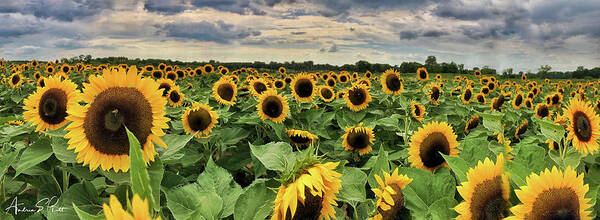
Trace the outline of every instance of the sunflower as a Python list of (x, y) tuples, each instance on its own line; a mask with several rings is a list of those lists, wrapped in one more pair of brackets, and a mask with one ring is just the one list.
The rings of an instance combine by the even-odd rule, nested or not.
[(291, 143), (291, 145), (301, 148), (302, 147), (306, 147), (312, 144), (319, 137), (307, 131), (295, 129), (285, 129), (285, 133), (287, 134), (290, 139)]
[(501, 153), (496, 158), (496, 163), (494, 163), (487, 157), (482, 164), (481, 160), (474, 168), (470, 168), (467, 174), (467, 181), (461, 183), (461, 186), (457, 186), (458, 191), (464, 200), (454, 208), (459, 214), (456, 220), (487, 219), (502, 219), (509, 215), (509, 210), (510, 204), (508, 200), (510, 193), (510, 185), (508, 173), (504, 171), (504, 159)]
[(176, 75), (177, 75), (177, 79), (182, 79), (186, 77), (187, 75), (185, 70), (179, 69), (175, 71)]
[(531, 110), (532, 108), (533, 110), (533, 103), (531, 98), (527, 98), (524, 103), (527, 108)]
[(375, 140), (372, 128), (363, 126), (360, 122), (359, 125), (350, 127), (345, 129), (345, 133), (342, 137), (343, 141), (342, 142), (342, 146), (348, 151), (358, 151), (359, 155), (363, 155), (370, 152), (372, 149), (370, 144), (373, 144), (374, 139)]
[(213, 96), (219, 103), (224, 105), (228, 105), (230, 106), (235, 104), (237, 91), (237, 87), (229, 77), (221, 77), (221, 79), (216, 82), (215, 83), (212, 88)]
[(335, 210), (333, 207), (337, 205), (336, 201), (337, 199), (336, 195), (339, 191), (341, 187), (341, 174), (333, 170), (338, 166), (339, 162), (329, 162), (322, 164), (315, 164), (305, 169), (293, 182), (280, 186), (277, 191), (277, 195), (275, 199), (273, 213), (270, 220), (298, 219), (335, 219)]
[(540, 103), (536, 105), (535, 110), (535, 116), (541, 119), (546, 117), (550, 117), (551, 116), (553, 112), (550, 110), (548, 105), (544, 103)]
[(590, 102), (577, 99), (571, 99), (568, 107), (564, 110), (564, 114), (567, 116), (570, 123), (568, 126), (569, 133), (568, 134), (567, 139), (572, 140), (573, 146), (580, 152), (586, 155), (589, 154), (593, 154), (599, 147), (597, 140), (600, 136), (600, 117), (595, 112)]
[(173, 67), (171, 66), (167, 66), (164, 68), (164, 72), (169, 72), (173, 70)]
[(68, 64), (64, 64), (60, 69), (60, 71), (64, 72), (65, 73), (69, 73), (71, 69), (71, 68)]
[(54, 76), (56, 76), (64, 80), (64, 79), (68, 79), (69, 77), (66, 73), (61, 71), (61, 72), (56, 73)]
[(214, 67), (210, 64), (205, 64), (203, 67), (204, 74), (205, 73), (212, 73), (214, 71)]
[(172, 71), (168, 71), (170, 72), (167, 72), (165, 78), (168, 79), (173, 80), (171, 81), (176, 81), (178, 77), (176, 73)]
[(486, 104), (486, 98), (484, 94), (480, 93), (478, 93), (477, 95), (476, 93), (475, 99), (481, 104)]
[(194, 75), (199, 76), (203, 74), (204, 72), (204, 70), (202, 66), (198, 67), (193, 70)]
[(152, 73), (152, 77), (157, 78), (155, 79), (159, 79), (163, 78), (164, 74), (163, 71), (158, 69), (159, 70), (154, 70)]
[(344, 99), (346, 92), (345, 90), (341, 90), (343, 91), (338, 91), (337, 94), (337, 98), (340, 99)]
[(384, 220), (395, 219), (395, 217), (399, 215), (404, 205), (404, 196), (402, 192), (406, 187), (406, 186), (412, 182), (412, 179), (405, 175), (398, 175), (398, 167), (390, 174), (384, 171), (383, 172), (384, 180), (377, 174), (374, 175), (375, 178), (380, 187), (372, 190), (377, 197), (376, 207), (377, 213), (372, 220)]
[(442, 78), (441, 74), (436, 74), (435, 77), (436, 80), (442, 80)]
[(55, 72), (55, 68), (53, 66), (49, 65), (47, 65), (46, 68), (46, 73), (51, 74), (53, 74)]
[(411, 101), (410, 105), (411, 113), (412, 117), (416, 120), (421, 122), (423, 121), (423, 117), (426, 112), (425, 107), (419, 103), (415, 101)]
[(456, 147), (458, 146), (457, 137), (454, 133), (452, 127), (445, 122), (431, 122), (418, 129), (410, 139), (409, 155), (408, 159), (413, 167), (421, 168), (426, 170), (433, 171), (442, 166), (447, 166), (447, 164), (440, 153), (451, 156), (455, 156), (458, 155), (459, 151)]
[(195, 137), (200, 138), (203, 134), (207, 135), (211, 132), (214, 127), (218, 122), (217, 120), (219, 117), (217, 113), (209, 106), (205, 104), (194, 102), (191, 107), (185, 109), (181, 119), (183, 123), (183, 127), (187, 134), (195, 134)]
[(177, 86), (172, 89), (169, 92), (167, 96), (168, 100), (168, 103), (173, 107), (178, 107), (182, 105), (185, 97), (185, 94), (181, 93), (180, 90), (179, 86)]
[(274, 84), (275, 88), (277, 88), (279, 90), (284, 89), (286, 85), (285, 81), (281, 79), (276, 79), (278, 80), (275, 80)]
[(382, 90), (387, 94), (399, 95), (403, 90), (403, 84), (400, 79), (400, 76), (398, 72), (392, 69), (387, 69), (381, 77), (381, 82)]
[(291, 81), (290, 86), (292, 91), (292, 95), (293, 95), (295, 99), (301, 102), (308, 102), (312, 100), (315, 94), (316, 88), (315, 84), (311, 76), (306, 74), (299, 74)]
[(484, 86), (480, 88), (480, 93), (481, 93), (487, 96), (490, 92), (490, 89), (486, 86)]
[(221, 75), (225, 75), (229, 73), (229, 69), (225, 67), (222, 67), (219, 71), (219, 72)]
[(497, 97), (493, 98), (491, 104), (490, 102), (490, 107), (491, 111), (497, 111), (501, 112), (503, 110), (501, 109), (503, 105), (506, 100), (504, 94), (502, 94)]
[(512, 101), (512, 105), (514, 109), (520, 109), (523, 104), (524, 96), (522, 92), (518, 90), (517, 95), (515, 95)]
[(41, 77), (41, 78), (37, 80), (37, 86), (41, 88), (45, 87), (46, 83), (46, 77)]
[(34, 74), (34, 78), (36, 81), (40, 79), (42, 76), (40, 72), (38, 71), (37, 70)]
[(286, 68), (284, 67), (279, 67), (278, 72), (281, 74), (286, 74)]
[(554, 141), (550, 139), (548, 139), (544, 142), (548, 144), (549, 151), (550, 150), (558, 151), (560, 147), (559, 144)]
[(21, 85), (23, 81), (23, 77), (21, 76), (20, 72), (14, 72), (9, 78), (9, 84), (12, 88), (16, 88), (20, 86)]
[(269, 89), (261, 94), (259, 97), (259, 102), (256, 106), (257, 110), (258, 110), (258, 114), (263, 121), (269, 119), (276, 123), (280, 123), (284, 121), (289, 113), (289, 109), (288, 102), (286, 98), (280, 95), (273, 89)]
[(162, 96), (165, 97), (166, 97), (171, 89), (175, 87), (175, 83), (171, 80), (169, 79), (158, 79), (157, 82), (159, 86), (159, 90), (162, 90)]
[(547, 169), (539, 174), (531, 174), (526, 180), (527, 184), (514, 192), (522, 203), (509, 209), (516, 216), (512, 216), (508, 219), (592, 219), (590, 216), (592, 207), (589, 203), (591, 199), (584, 197), (589, 189), (588, 184), (584, 185), (584, 174), (577, 175), (576, 171), (572, 167), (567, 167), (564, 172), (554, 167), (551, 171)]
[(367, 78), (364, 77), (359, 79), (356, 82), (356, 84), (362, 84), (366, 86), (366, 87), (370, 89), (371, 87), (371, 81)]
[[(124, 209), (122, 205), (117, 198), (117, 197), (111, 194), (109, 200), (109, 204), (103, 204), (103, 212), (106, 219), (107, 220), (150, 220), (154, 219), (150, 215), (149, 202), (145, 199), (140, 199), (142, 198), (135, 193), (130, 205), (127, 205), (127, 207), (131, 207), (131, 213)], [(161, 216), (159, 216), (153, 220), (161, 220)]]
[(450, 91), (451, 96), (456, 96), (461, 94), (461, 88), (462, 90), (461, 86), (456, 86), (458, 87), (454, 87), (451, 91), (451, 93)]
[(527, 81), (527, 78), (526, 74), (525, 74), (521, 75), (522, 82), (523, 81)]
[(469, 104), (472, 100), (473, 95), (473, 91), (471, 87), (469, 85), (463, 92), (461, 96), (461, 99), (464, 104)]
[(474, 74), (476, 77), (480, 77), (481, 75), (481, 71), (479, 70), (474, 70)]
[(345, 102), (349, 109), (356, 112), (360, 111), (368, 107), (369, 103), (370, 102), (372, 98), (367, 88), (364, 84), (360, 84), (356, 83), (352, 87), (348, 88), (344, 96)]
[(64, 126), (67, 122), (67, 108), (78, 103), (80, 99), (80, 95), (77, 89), (77, 85), (68, 80), (62, 81), (57, 77), (50, 77), (44, 80), (44, 86), (39, 88), (32, 94), (24, 100), (24, 108), (25, 112), (23, 113), (25, 121), (30, 122), (36, 126), (36, 131), (41, 131), (54, 130)]
[(441, 88), (438, 84), (434, 83), (432, 83), (427, 85), (429, 88), (428, 93), (427, 91), (428, 99), (435, 105), (439, 105), (439, 100), (441, 96), (442, 89)]
[(328, 102), (332, 102), (335, 98), (335, 92), (330, 87), (326, 86), (319, 86), (318, 89), (318, 93), (321, 100), (328, 103)]
[(428, 73), (425, 67), (421, 67), (417, 69), (417, 79), (419, 79), (421, 81), (427, 81), (428, 79)]
[(129, 143), (126, 128), (134, 134), (142, 146), (144, 160), (148, 163), (153, 160), (157, 153), (154, 148), (154, 143), (166, 148), (166, 144), (158, 137), (166, 134), (161, 130), (170, 127), (166, 124), (169, 120), (165, 115), (165, 105), (167, 101), (161, 95), (158, 83), (150, 79), (144, 78), (137, 74), (137, 68), (131, 68), (127, 73), (123, 70), (115, 71), (103, 70), (103, 76), (89, 76), (89, 84), (84, 84), (82, 100), (87, 103), (85, 106), (75, 105), (69, 107), (67, 119), (72, 122), (65, 129), (69, 131), (64, 137), (70, 140), (67, 149), (74, 149), (77, 154), (77, 161), (89, 166), (92, 171), (101, 166), (103, 170), (127, 171), (129, 167)]
[(268, 83), (265, 79), (261, 78), (253, 78), (255, 79), (251, 79), (249, 84), (249, 88), (254, 96), (258, 97), (263, 93), (269, 89), (268, 84)]
[(477, 128), (481, 122), (481, 119), (479, 115), (473, 115), (467, 122), (465, 125), (465, 129), (464, 130), (466, 134), (469, 134), (471, 130)]
[(350, 78), (349, 74), (348, 73), (344, 73), (340, 75), (338, 79), (339, 82), (343, 84), (348, 83)]
[(144, 67), (144, 71), (150, 73), (154, 71), (154, 66), (150, 65), (148, 65)]
[(524, 120), (517, 128), (514, 135), (516, 139), (521, 139), (521, 137), (527, 130), (529, 126), (528, 121), (526, 120)]
[(563, 98), (561, 94), (557, 92), (556, 92), (554, 93), (553, 93), (550, 99), (551, 102), (550, 103), (551, 106), (557, 106), (561, 103)]

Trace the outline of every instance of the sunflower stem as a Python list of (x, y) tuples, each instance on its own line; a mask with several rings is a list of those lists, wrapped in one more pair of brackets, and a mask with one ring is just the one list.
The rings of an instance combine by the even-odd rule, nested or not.
[(60, 184), (58, 182), (54, 174), (54, 167), (52, 167), (52, 169), (50, 171), (50, 175), (52, 178), (58, 191), (60, 191), (62, 193), (63, 191)]
[(66, 169), (66, 164), (63, 163), (65, 162), (61, 162), (62, 172), (63, 193), (64, 192), (68, 189), (69, 185), (69, 180), (70, 174)]
[(5, 201), (5, 196), (4, 185), (5, 177), (4, 174), (0, 180), (0, 201)]

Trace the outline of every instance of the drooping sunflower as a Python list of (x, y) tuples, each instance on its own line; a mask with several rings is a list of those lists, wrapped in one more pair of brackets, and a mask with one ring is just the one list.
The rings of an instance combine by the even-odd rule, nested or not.
[(20, 73), (21, 72), (14, 72), (9, 78), (9, 84), (12, 88), (16, 88), (20, 86), (23, 82), (23, 78)]
[(478, 102), (481, 104), (486, 104), (486, 99), (485, 95), (481, 93), (477, 93), (475, 97), (475, 98), (477, 101)]
[(39, 88), (32, 94), (24, 100), (24, 120), (31, 123), (36, 126), (36, 131), (44, 131), (57, 129), (63, 126), (68, 122), (66, 119), (69, 106), (77, 104), (80, 99), (80, 95), (77, 89), (77, 85), (68, 80), (62, 81), (57, 77), (50, 77), (44, 80), (44, 86)]
[(360, 122), (359, 125), (346, 128), (343, 136), (342, 137), (343, 141), (342, 142), (342, 146), (348, 151), (358, 151), (359, 155), (363, 155), (370, 152), (372, 149), (371, 145), (375, 139), (374, 134), (372, 128), (363, 126)]
[(541, 119), (544, 118), (549, 117), (552, 115), (553, 111), (551, 110), (550, 109), (548, 105), (544, 103), (540, 103), (536, 105), (535, 110), (535, 116)]
[(504, 171), (504, 158), (502, 154), (498, 154), (495, 164), (488, 157), (482, 162), (480, 160), (474, 168), (470, 168), (466, 175), (468, 180), (461, 183), (461, 186), (457, 186), (458, 191), (464, 200), (454, 208), (459, 214), (456, 220), (489, 219), (502, 219), (508, 216), (510, 204), (508, 200), (510, 193), (510, 185), (508, 173)]
[(402, 190), (404, 190), (408, 184), (412, 183), (412, 178), (410, 178), (406, 175), (398, 175), (398, 167), (390, 174), (382, 170), (384, 178), (383, 179), (377, 174), (374, 175), (375, 178), (380, 187), (378, 188), (372, 189), (373, 192), (377, 197), (376, 207), (377, 213), (371, 220), (388, 220), (395, 219), (396, 216), (398, 216), (404, 206), (404, 196)]
[(159, 86), (159, 90), (162, 90), (162, 96), (165, 97), (166, 97), (171, 89), (175, 87), (175, 83), (171, 80), (169, 79), (158, 79), (157, 82)]
[(447, 166), (446, 162), (440, 153), (451, 156), (455, 156), (458, 155), (459, 151), (456, 147), (458, 146), (457, 137), (454, 133), (452, 127), (445, 122), (431, 122), (418, 129), (410, 139), (410, 148), (408, 149), (409, 155), (408, 159), (413, 167), (421, 168), (426, 170), (433, 171), (442, 166)]
[(514, 109), (520, 109), (524, 102), (524, 96), (522, 92), (520, 91), (518, 91), (516, 95), (514, 97), (512, 101), (512, 105)]
[(319, 86), (318, 89), (319, 96), (321, 100), (328, 103), (328, 102), (332, 102), (335, 98), (335, 92), (330, 87), (326, 86), (322, 85), (324, 86)]
[(428, 73), (425, 67), (421, 67), (417, 69), (417, 79), (419, 79), (421, 81), (427, 81), (428, 79)]
[(129, 167), (129, 143), (126, 128), (134, 134), (141, 144), (144, 160), (148, 163), (153, 160), (157, 153), (154, 148), (154, 143), (166, 148), (166, 144), (158, 137), (165, 135), (162, 129), (168, 128), (169, 118), (165, 117), (165, 105), (167, 100), (163, 98), (158, 83), (151, 79), (138, 75), (137, 68), (132, 68), (127, 72), (120, 70), (109, 71), (105, 69), (102, 76), (89, 76), (89, 84), (84, 84), (82, 99), (87, 104), (83, 106), (77, 105), (69, 106), (67, 119), (72, 122), (65, 129), (69, 131), (65, 136), (69, 140), (67, 149), (73, 149), (77, 154), (77, 162), (89, 166), (90, 170), (96, 170), (100, 165), (103, 170), (127, 171)]
[(285, 133), (287, 134), (290, 139), (292, 147), (293, 146), (295, 146), (299, 148), (304, 148), (310, 145), (316, 140), (318, 139), (318, 136), (317, 136), (313, 134), (308, 131), (296, 129), (285, 129)]
[(473, 91), (471, 87), (469, 85), (463, 92), (461, 96), (461, 99), (464, 104), (469, 104), (472, 100), (473, 95)]
[(503, 110), (501, 109), (503, 105), (506, 100), (506, 99), (503, 93), (497, 97), (493, 98), (491, 104), (490, 102), (490, 107), (491, 111), (497, 111), (501, 112)]
[(517, 128), (514, 135), (516, 139), (522, 139), (521, 137), (528, 129), (529, 125), (527, 120), (524, 120)]
[(263, 121), (269, 119), (276, 123), (280, 123), (285, 120), (289, 112), (289, 107), (288, 102), (286, 98), (280, 95), (273, 89), (269, 89), (261, 94), (259, 97), (259, 102), (256, 106), (257, 110), (258, 110), (258, 114)]
[(467, 122), (465, 125), (465, 129), (464, 130), (466, 134), (469, 134), (471, 130), (477, 128), (481, 122), (481, 119), (479, 115), (473, 115)]
[(269, 89), (268, 83), (265, 79), (261, 78), (254, 78), (256, 79), (252, 79), (249, 84), (249, 88), (254, 96), (257, 97), (258, 97), (263, 93)]
[(293, 95), (295, 99), (301, 102), (310, 102), (313, 98), (315, 94), (316, 88), (315, 84), (311, 76), (303, 73), (301, 74), (296, 75), (290, 84), (290, 87), (292, 91), (292, 95)]
[(181, 119), (183, 123), (183, 127), (187, 134), (195, 134), (195, 137), (199, 138), (202, 137), (202, 134), (208, 135), (212, 130), (217, 123), (218, 123), (217, 119), (219, 118), (218, 114), (208, 105), (194, 102), (191, 107), (185, 109)]
[(569, 121), (568, 128), (569, 131), (567, 139), (572, 140), (573, 145), (577, 150), (585, 155), (594, 153), (599, 148), (598, 139), (600, 136), (600, 117), (595, 112), (590, 102), (588, 102), (574, 98), (570, 100), (569, 105), (564, 111), (564, 113), (567, 117)]
[(173, 107), (178, 107), (182, 105), (185, 98), (185, 94), (181, 93), (180, 90), (179, 86), (177, 86), (172, 89), (169, 92), (167, 96), (168, 100), (168, 103)]
[(410, 104), (411, 114), (414, 119), (421, 122), (423, 121), (423, 117), (426, 112), (425, 107), (419, 103), (413, 100)]
[[(154, 219), (150, 216), (149, 201), (141, 198), (138, 194), (134, 194), (131, 204), (125, 207), (132, 207), (131, 213), (124, 209), (122, 205), (117, 198), (117, 197), (111, 194), (109, 200), (109, 204), (103, 204), (103, 212), (106, 220), (152, 220)], [(159, 216), (153, 220), (161, 220), (161, 216)]]
[(213, 97), (221, 104), (230, 106), (235, 104), (237, 92), (237, 87), (229, 77), (221, 77), (221, 79), (216, 82), (215, 83), (212, 88)]
[(280, 90), (285, 88), (286, 84), (284, 80), (280, 79), (278, 79), (274, 81), (274, 85), (276, 89)]
[(335, 219), (335, 211), (333, 207), (337, 205), (336, 201), (337, 199), (336, 195), (339, 191), (341, 187), (341, 174), (333, 170), (338, 166), (339, 162), (329, 162), (322, 164), (314, 164), (306, 169), (292, 182), (279, 187), (274, 203), (273, 213), (270, 220), (303, 219)]
[(356, 83), (351, 87), (346, 90), (344, 97), (347, 107), (351, 110), (357, 112), (367, 108), (372, 98), (367, 88), (364, 84), (360, 84)]
[(547, 169), (539, 174), (531, 174), (526, 180), (526, 184), (514, 192), (522, 203), (511, 208), (511, 212), (515, 215), (508, 218), (509, 220), (516, 219), (592, 219), (590, 216), (592, 207), (589, 203), (591, 199), (584, 197), (589, 189), (588, 184), (584, 185), (583, 174), (578, 175), (573, 168), (567, 167), (564, 172), (553, 166), (551, 171)]
[(403, 90), (403, 84), (400, 79), (400, 76), (398, 72), (392, 69), (387, 69), (381, 77), (380, 81), (382, 88), (382, 89), (386, 94), (395, 95), (399, 95)]

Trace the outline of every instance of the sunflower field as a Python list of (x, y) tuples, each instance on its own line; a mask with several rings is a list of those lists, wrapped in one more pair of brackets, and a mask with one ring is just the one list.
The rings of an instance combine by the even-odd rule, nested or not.
[(596, 202), (600, 185), (600, 160), (598, 156), (600, 128), (598, 89), (600, 81), (543, 80), (526, 78), (512, 80), (475, 71), (470, 76), (429, 73), (422, 67), (414, 73), (400, 73), (392, 68), (382, 73), (340, 71), (298, 72), (282, 67), (276, 70), (258, 70), (251, 67), (236, 69), (208, 64), (199, 66), (100, 64), (45, 62), (13, 62), (0, 60), (0, 152), (0, 219), (233, 219), (237, 220), (326, 219), (594, 219), (600, 210)]

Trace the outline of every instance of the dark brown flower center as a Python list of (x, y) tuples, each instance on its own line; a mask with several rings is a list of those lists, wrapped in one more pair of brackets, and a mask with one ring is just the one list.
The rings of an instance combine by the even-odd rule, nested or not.
[(364, 89), (360, 88), (353, 88), (355, 89), (348, 90), (348, 95), (350, 102), (354, 105), (360, 105), (366, 102), (367, 96), (366, 92)]
[(521, 94), (518, 94), (515, 98), (514, 102), (515, 106), (520, 106), (522, 104), (523, 98)]
[(206, 66), (204, 67), (205, 71), (205, 72), (210, 73), (214, 70), (213, 69), (211, 66)]
[(38, 113), (41, 119), (45, 122), (49, 124), (58, 124), (62, 123), (65, 119), (67, 115), (66, 108), (67, 110), (67, 94), (63, 90), (56, 88), (51, 88), (44, 93), (40, 99)]
[(544, 105), (541, 105), (538, 109), (536, 113), (538, 113), (536, 114), (542, 118), (549, 116), (549, 111), (548, 106)]
[(299, 97), (304, 98), (309, 97), (313, 95), (313, 84), (311, 80), (307, 79), (298, 79), (295, 84), (294, 87), (294, 89), (296, 93)]
[(165, 98), (171, 89), (171, 85), (167, 83), (161, 83), (159, 86), (159, 90), (162, 89), (163, 89), (163, 94), (161, 95)]
[(416, 117), (417, 115), (417, 117), (421, 115), (421, 110), (419, 106), (418, 105), (414, 105), (414, 113)]
[(212, 119), (210, 113), (206, 110), (202, 108), (198, 109), (200, 110), (190, 111), (190, 112), (188, 116), (188, 120), (187, 121), (191, 129), (195, 132), (202, 132), (208, 128), (212, 122)]
[(300, 135), (291, 135), (290, 138), (291, 141), (296, 144), (301, 145), (310, 143), (311, 139), (309, 138), (303, 137)]
[[(528, 123), (524, 123), (520, 125), (519, 125), (518, 129), (517, 127), (516, 135), (519, 136), (523, 134), (527, 131), (528, 127)], [(519, 138), (518, 136), (517, 138)]]
[(398, 185), (396, 184), (393, 184), (389, 185), (396, 193), (392, 195), (391, 196), (394, 202), (394, 205), (389, 210), (385, 211), (379, 207), (377, 207), (377, 211), (382, 215), (382, 219), (385, 220), (390, 220), (401, 219), (399, 218), (400, 212), (401, 212), (404, 205), (404, 200), (403, 196), (402, 191)]
[(177, 79), (177, 75), (175, 73), (171, 72), (170, 71), (167, 75), (167, 79), (169, 79), (175, 81)]
[(326, 88), (322, 89), (321, 90), (321, 94), (324, 99), (329, 99), (333, 97), (333, 94), (331, 90)]
[(419, 155), (425, 167), (432, 168), (438, 167), (445, 162), (444, 158), (441, 156), (440, 152), (446, 155), (450, 154), (450, 147), (449, 143), (444, 134), (437, 132), (431, 134), (426, 138), (422, 141), (420, 148), (420, 153)]
[(284, 80), (286, 83), (287, 84), (291, 83), (292, 79), (288, 77), (287, 76)]
[(255, 82), (253, 85), (254, 90), (259, 94), (261, 94), (265, 91), (267, 90), (267, 86), (264, 83), (260, 82)]
[(279, 81), (275, 81), (275, 83), (274, 83), (276, 88), (283, 88), (284, 87), (284, 83), (285, 82), (281, 81), (277, 80)]
[(178, 70), (176, 73), (178, 78), (183, 78), (185, 76), (185, 72), (181, 70)]
[(394, 74), (387, 76), (385, 82), (388, 89), (394, 92), (399, 91), (401, 88), (401, 83), (398, 77)]
[(347, 141), (348, 145), (354, 149), (363, 149), (369, 146), (369, 136), (366, 132), (358, 131), (352, 131), (348, 133), (347, 137)]
[(483, 88), (482, 89), (482, 93), (487, 95), (489, 92), (489, 88), (485, 87)]
[(427, 78), (427, 74), (426, 71), (422, 70), (420, 70), (419, 73), (419, 77), (420, 79), (424, 79)]
[(475, 118), (471, 118), (467, 123), (467, 131), (469, 131), (473, 129), (477, 128), (480, 123), (480, 121), (479, 117), (473, 117)]
[[(323, 203), (323, 198), (317, 195), (316, 196), (311, 193), (308, 187), (305, 186), (304, 193), (305, 197), (304, 203), (298, 202), (296, 212), (292, 216), (290, 209), (287, 209), (286, 220), (318, 220), (321, 215), (321, 209), (323, 208), (322, 201)], [(294, 188), (289, 190), (295, 190)]]
[(331, 79), (327, 80), (327, 85), (331, 87), (334, 87), (335, 85), (335, 80)]
[(15, 85), (19, 83), (21, 79), (20, 75), (16, 74), (18, 75), (14, 75), (11, 79), (12, 84)]
[(463, 100), (468, 101), (471, 99), (472, 95), (472, 91), (469, 89), (467, 89), (463, 94)]
[(533, 205), (532, 212), (530, 217), (533, 219), (580, 219), (580, 215), (579, 211), (580, 207), (578, 197), (574, 190), (570, 188), (553, 188), (545, 191), (538, 196)]
[(591, 127), (591, 123), (590, 120), (586, 114), (580, 111), (576, 111), (573, 116), (574, 120), (574, 124), (573, 126), (575, 135), (577, 136), (579, 140), (586, 142), (590, 140), (592, 135)]
[(343, 83), (347, 81), (347, 77), (345, 75), (341, 75), (343, 76), (340, 76), (339, 80), (341, 80), (339, 81)]
[(283, 104), (279, 98), (280, 97), (274, 96), (269, 96), (264, 99), (261, 107), (264, 114), (272, 118), (277, 118), (282, 115), (283, 111)]
[(161, 72), (163, 71), (154, 71), (152, 75), (153, 75), (154, 78), (162, 78), (163, 73)]
[(39, 84), (39, 85), (41, 88), (45, 87), (45, 79), (40, 79)]
[(502, 186), (501, 177), (497, 175), (497, 177), (493, 179), (487, 180), (477, 185), (474, 190), (473, 195), (471, 202), (470, 212), (472, 213), (472, 219), (482, 219), (499, 220), (509, 215), (508, 208), (509, 210), (509, 204), (502, 196), (503, 191)]
[(111, 87), (98, 94), (94, 100), (89, 106), (88, 111), (84, 120), (84, 132), (91, 145), (98, 151), (105, 154), (114, 155), (127, 155), (129, 152), (129, 143), (125, 128), (126, 127), (134, 134), (139, 141), (142, 147), (146, 144), (147, 138), (151, 133), (153, 117), (152, 112), (152, 107), (143, 94), (135, 88), (123, 87)]
[(560, 99), (559, 95), (555, 94), (552, 98), (552, 105), (557, 105), (559, 103)]
[(217, 92), (220, 97), (221, 98), (227, 101), (232, 101), (232, 100), (234, 96), (234, 89), (232, 85), (228, 83), (224, 84), (218, 85)]
[(173, 91), (169, 93), (169, 99), (174, 103), (178, 103), (180, 101), (181, 97), (181, 95), (175, 90), (173, 90)]
[(484, 103), (485, 101), (485, 97), (483, 95), (479, 95), (476, 97), (478, 102), (480, 103)]
[(432, 87), (431, 90), (430, 96), (431, 100), (436, 101), (439, 99), (440, 95), (440, 91), (438, 87)]

